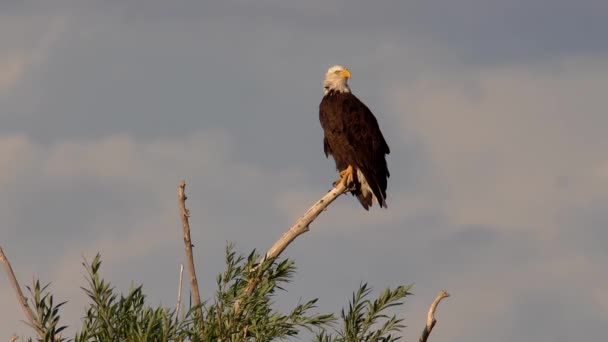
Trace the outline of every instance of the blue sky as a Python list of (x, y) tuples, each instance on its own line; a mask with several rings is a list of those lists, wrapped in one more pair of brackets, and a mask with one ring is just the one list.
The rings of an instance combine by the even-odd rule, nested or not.
[[(417, 339), (429, 304), (439, 290), (445, 288), (453, 295), (441, 305), (432, 341), (601, 340), (608, 317), (607, 275), (608, 147), (605, 91), (608, 87), (608, 4), (604, 1), (480, 1), (274, 1), (112, 1), (0, 1), (0, 217), (0, 241), (24, 286), (35, 275), (50, 282), (59, 299), (67, 299), (65, 322), (76, 326), (86, 299), (78, 287), (84, 284), (81, 260), (102, 252), (105, 275), (124, 291), (132, 281), (143, 282), (152, 303), (174, 304), (178, 270), (183, 257), (175, 190), (180, 179), (186, 178), (202, 295), (209, 296), (216, 273), (222, 269), (224, 242), (234, 241), (242, 252), (267, 248), (336, 178), (333, 161), (324, 158), (317, 110), (322, 94), (322, 78), (329, 65), (344, 64), (352, 70), (351, 88), (375, 113), (391, 148), (388, 210), (363, 211), (353, 197), (343, 196), (284, 254), (296, 259), (300, 272), (279, 305), (288, 305), (302, 298), (319, 297), (325, 311), (337, 311), (362, 280), (377, 288), (415, 282), (414, 293), (400, 312), (407, 322), (406, 339)], [(0, 279), (0, 340), (14, 334), (29, 333), (6, 277)]]

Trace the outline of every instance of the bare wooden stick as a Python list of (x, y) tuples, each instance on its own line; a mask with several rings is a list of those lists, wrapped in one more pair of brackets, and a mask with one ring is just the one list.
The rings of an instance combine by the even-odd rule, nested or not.
[(2, 262), (14, 290), (17, 296), (18, 301), (30, 324), (37, 332), (40, 337), (44, 337), (44, 333), (41, 328), (32, 310), (27, 303), (27, 298), (23, 294), (12, 268), (10, 263), (6, 257), (1, 246), (0, 248), (0, 262)]
[[(185, 189), (186, 183), (183, 179), (178, 186), (178, 203), (180, 211), (183, 229), (183, 235), (186, 254), (187, 258), (191, 289), (195, 306), (200, 306), (201, 304), (200, 296), (194, 263), (192, 249), (189, 221), (190, 214), (188, 209), (186, 208), (185, 203), (187, 197), (185, 194)], [(202, 308), (199, 307), (199, 312), (202, 318)]]
[(444, 290), (441, 290), (432, 303), (429, 309), (427, 316), (427, 320), (426, 325), (423, 330), (419, 339), (419, 342), (426, 342), (430, 334), (436, 323), (436, 320), (434, 316), (436, 310), (439, 303), (442, 299), (450, 296), (448, 292)]
[(293, 226), (282, 235), (280, 239), (275, 242), (266, 253), (264, 260), (278, 257), (286, 248), (290, 244), (300, 235), (308, 231), (309, 231), (309, 226), (320, 214), (323, 211), (338, 197), (348, 190), (348, 186), (344, 182), (339, 182), (336, 187), (333, 188), (313, 205), (306, 213), (297, 220)]
[(181, 306), (181, 297), (182, 289), (183, 275), (184, 265), (182, 264), (180, 264), (180, 268), (179, 285), (177, 299), (176, 309), (175, 313), (176, 315), (176, 319), (180, 318), (179, 317), (180, 310)]
[[(272, 258), (277, 258), (296, 238), (309, 230), (309, 226), (335, 199), (349, 190), (350, 183), (349, 185), (344, 182), (338, 182), (338, 184), (327, 193), (307, 210), (305, 214), (298, 219), (267, 251), (263, 259), (258, 265), (260, 265), (265, 261)], [(245, 291), (245, 295), (250, 295), (255, 289), (261, 280), (252, 278), (249, 283)], [(238, 314), (240, 311), (240, 301), (235, 301), (235, 310)]]

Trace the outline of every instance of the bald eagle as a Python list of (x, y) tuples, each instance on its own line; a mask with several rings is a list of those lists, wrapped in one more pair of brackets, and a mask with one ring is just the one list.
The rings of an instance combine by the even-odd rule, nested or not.
[(350, 187), (350, 192), (357, 197), (362, 206), (367, 210), (372, 206), (372, 199), (382, 207), (387, 208), (386, 199), (387, 182), (390, 175), (385, 157), (390, 151), (376, 119), (368, 107), (353, 94), (346, 81), (352, 76), (347, 68), (337, 65), (328, 69), (324, 81), (324, 96), (319, 107), (320, 122), (324, 132), (323, 146), (326, 157), (333, 156), (340, 178), (334, 183), (343, 182)]

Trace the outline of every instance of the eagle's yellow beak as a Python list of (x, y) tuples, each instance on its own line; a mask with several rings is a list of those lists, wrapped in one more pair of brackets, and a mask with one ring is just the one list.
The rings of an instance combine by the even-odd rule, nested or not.
[(351, 78), (351, 74), (349, 70), (348, 69), (344, 69), (340, 74), (340, 78), (341, 77), (348, 79)]

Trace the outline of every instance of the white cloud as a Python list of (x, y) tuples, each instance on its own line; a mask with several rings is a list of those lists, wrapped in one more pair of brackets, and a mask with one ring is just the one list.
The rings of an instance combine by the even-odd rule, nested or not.
[(0, 60), (0, 93), (8, 89), (18, 82), (21, 78), (23, 74), (25, 67), (25, 62), (23, 59), (16, 57), (5, 60)]
[(36, 163), (36, 149), (25, 135), (14, 134), (16, 135), (4, 136), (0, 136), (0, 190), (7, 184), (16, 180), (23, 170), (30, 167)]
[[(606, 174), (608, 137), (605, 133), (608, 121), (605, 111), (605, 90), (608, 86), (608, 58), (574, 58), (545, 64), (453, 72), (448, 75), (429, 74), (426, 80), (403, 86), (393, 92), (394, 120), (401, 124), (404, 144), (416, 140), (424, 150), (427, 173), (415, 190), (397, 195), (422, 201), (420, 208), (437, 208), (447, 221), (446, 227), (455, 233), (473, 225), (482, 229), (497, 229), (508, 252), (495, 250), (486, 255), (476, 250), (476, 259), (456, 266), (433, 278), (436, 286), (446, 286), (455, 295), (443, 306), (441, 319), (437, 340), (460, 339), (477, 340), (484, 336), (474, 326), (486, 324), (508, 330), (506, 318), (521, 313), (513, 304), (537, 290), (546, 292), (552, 298), (558, 294), (570, 298), (567, 292), (576, 289), (579, 305), (571, 312), (599, 312), (608, 317), (602, 287), (608, 280), (603, 271), (603, 260), (593, 248), (583, 249), (572, 244), (570, 234), (592, 238), (594, 233), (577, 224), (581, 215), (577, 209), (606, 204), (608, 185)], [(424, 286), (416, 292), (426, 297), (414, 299), (406, 315), (425, 309), (433, 294)], [(535, 252), (522, 263), (517, 257), (522, 251), (524, 240)], [(412, 317), (413, 325), (423, 324), (423, 317)], [(456, 240), (452, 245), (455, 250), (462, 248)]]
[(500, 69), (487, 69), (446, 79), (433, 74), (428, 81), (421, 81), (396, 90), (394, 94), (395, 109), (399, 114), (405, 136), (416, 136), (430, 157), (430, 170), (435, 191), (433, 200), (442, 199), (444, 210), (455, 224), (484, 224), (503, 227), (547, 230), (556, 225), (556, 211), (565, 210), (572, 200), (589, 200), (603, 191), (608, 183), (600, 177), (608, 159), (605, 154), (608, 143), (603, 127), (608, 127), (608, 118), (605, 114), (605, 96), (602, 90), (608, 88), (608, 59), (595, 60), (575, 59), (538, 68), (532, 67), (515, 67)]
[(84, 177), (136, 181), (150, 180), (161, 173), (170, 172), (178, 178), (180, 170), (197, 171), (204, 173), (216, 173), (226, 161), (226, 155), (231, 149), (231, 142), (224, 133), (209, 131), (197, 133), (182, 139), (147, 141), (138, 142), (126, 135), (111, 136), (94, 141), (69, 141), (60, 143), (54, 146), (47, 152), (48, 156), (43, 164), (43, 171), (50, 177)]
[(67, 16), (51, 16), (47, 17), (35, 16), (28, 17), (22, 16), (0, 15), (0, 43), (3, 47), (3, 51), (0, 54), (0, 95), (17, 85), (29, 68), (44, 63), (48, 57), (48, 53), (66, 29), (67, 21)]
[[(110, 181), (127, 181), (133, 183), (151, 183), (160, 176), (168, 173), (177, 179), (185, 176), (185, 171), (203, 176), (207, 174), (217, 176), (230, 161), (232, 143), (225, 132), (208, 130), (195, 133), (182, 139), (138, 141), (127, 135), (120, 135), (105, 137), (95, 140), (71, 140), (48, 145), (39, 144), (22, 134), (0, 136), (0, 187), (15, 181), (25, 171), (35, 172), (37, 176), (52, 180), (76, 178), (85, 178)], [(243, 172), (245, 176), (256, 176), (255, 167), (242, 164), (237, 172)]]

